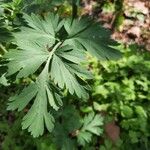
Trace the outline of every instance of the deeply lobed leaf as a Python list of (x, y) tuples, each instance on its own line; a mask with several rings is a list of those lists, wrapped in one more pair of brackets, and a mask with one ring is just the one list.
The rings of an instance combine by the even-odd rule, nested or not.
[(99, 135), (101, 135), (103, 131), (101, 127), (103, 124), (103, 119), (100, 115), (96, 115), (93, 113), (91, 113), (86, 116), (85, 117), (83, 120), (83, 125), (79, 133), (78, 137), (78, 141), (81, 145), (85, 145), (85, 144), (90, 142), (92, 137), (92, 134)]
[[(85, 79), (91, 79), (92, 77), (91, 73), (80, 65), (86, 60), (86, 51), (99, 58), (103, 58), (104, 60), (112, 58), (117, 58), (120, 53), (115, 51), (110, 45), (114, 45), (116, 44), (113, 40), (109, 39), (109, 33), (102, 28), (96, 23), (89, 22), (89, 20), (84, 18), (82, 19), (75, 19), (72, 23), (71, 19), (60, 19), (58, 15), (50, 14), (42, 18), (33, 14), (31, 16), (25, 15), (24, 16), (27, 25), (21, 28), (19, 32), (14, 33), (16, 44), (18, 48), (10, 51), (3, 56), (8, 61), (7, 65), (8, 69), (6, 75), (8, 76), (16, 74), (16, 78), (24, 78), (35, 73), (41, 72), (33, 83), (31, 83), (26, 87), (25, 87), (21, 93), (11, 98), (9, 104), (8, 109), (13, 110), (17, 109), (20, 111), (23, 109), (27, 108), (27, 113), (23, 119), (23, 129), (29, 128), (28, 129), (34, 137), (36, 137), (43, 134), (44, 130), (44, 123), (48, 130), (52, 131), (54, 124), (54, 119), (50, 112), (51, 108), (55, 109), (57, 111), (62, 104), (59, 93), (60, 91), (57, 86), (62, 89), (66, 89), (72, 94), (76, 94), (79, 98), (86, 99), (88, 98), (88, 93), (89, 87)], [(101, 131), (99, 127), (102, 121), (97, 121), (100, 117), (91, 113), (85, 120), (85, 124), (82, 129), (80, 136), (83, 141), (89, 141), (92, 133), (100, 135)], [(87, 135), (87, 138), (84, 138), (84, 135)], [(64, 33), (64, 37), (60, 35)], [(48, 105), (49, 102), (51, 107), (50, 108)], [(55, 86), (53, 83), (54, 80)]]

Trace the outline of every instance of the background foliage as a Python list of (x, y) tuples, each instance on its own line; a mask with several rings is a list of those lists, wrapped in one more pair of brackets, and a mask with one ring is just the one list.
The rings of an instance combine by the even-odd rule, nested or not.
[[(132, 149), (139, 150), (149, 150), (150, 144), (149, 146), (150, 133), (149, 122), (150, 118), (149, 114), (150, 108), (149, 110), (150, 91), (149, 93), (150, 81), (149, 77), (150, 71), (150, 57), (149, 52), (141, 51), (144, 49), (136, 45), (126, 46), (122, 45), (117, 48), (123, 53), (123, 58), (117, 61), (112, 61), (108, 62), (104, 61), (99, 61), (88, 54), (88, 63), (82, 65), (92, 72), (95, 79), (88, 81), (92, 88), (88, 101), (79, 100), (68, 93), (64, 91), (65, 96), (63, 99), (64, 104), (58, 113), (53, 114), (57, 121), (54, 130), (51, 134), (47, 132), (41, 137), (36, 139), (32, 138), (27, 131), (21, 129), (21, 123), (23, 115), (29, 110), (25, 109), (22, 113), (6, 111), (7, 101), (8, 97), (14, 93), (26, 83), (31, 82), (29, 78), (22, 80), (18, 80), (8, 88), (2, 85), (8, 86), (7, 80), (4, 77), (0, 79), (0, 91), (0, 99), (1, 103), (0, 108), (0, 149), (5, 150), (24, 150), (28, 149), (47, 150), (55, 150), (59, 149), (66, 150), (80, 149), (87, 150), (128, 150)], [(39, 0), (35, 1), (29, 5), (29, 1), (13, 0), (15, 1), (6, 1), (10, 3), (2, 3), (1, 11), (5, 10), (5, 13), (1, 15), (0, 34), (5, 35), (3, 40), (0, 39), (1, 45), (0, 50), (2, 56), (9, 48), (15, 46), (12, 44), (7, 42), (7, 40), (11, 41), (12, 38), (8, 31), (14, 31), (19, 26), (25, 23), (21, 19), (23, 11), (30, 13), (33, 12), (44, 14), (48, 11), (57, 10), (62, 16), (69, 16), (71, 12), (70, 0), (64, 2), (60, 0), (54, 1), (53, 0), (50, 6), (46, 5), (46, 0), (44, 2)], [(1, 74), (6, 71), (1, 66)], [(26, 5), (29, 7), (24, 7)]]

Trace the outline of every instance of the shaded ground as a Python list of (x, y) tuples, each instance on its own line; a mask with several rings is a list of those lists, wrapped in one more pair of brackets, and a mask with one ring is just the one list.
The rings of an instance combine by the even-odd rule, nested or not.
[(148, 0), (115, 0), (117, 1), (109, 0), (105, 1), (95, 0), (96, 1), (92, 0), (86, 1), (88, 0), (83, 0), (84, 2), (84, 9), (83, 14), (87, 14), (91, 15), (95, 17), (101, 22), (103, 23), (105, 27), (112, 29), (113, 33), (112, 37), (125, 43), (137, 43), (142, 46), (143, 46), (148, 50), (150, 51), (150, 1)]

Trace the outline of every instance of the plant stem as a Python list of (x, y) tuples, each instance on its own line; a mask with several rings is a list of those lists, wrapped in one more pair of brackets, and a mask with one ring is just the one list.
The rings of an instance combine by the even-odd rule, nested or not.
[(3, 53), (3, 54), (7, 53), (7, 51), (3, 45), (1, 43), (0, 46), (0, 51), (4, 52)]
[(59, 42), (55, 45), (50, 53), (45, 65), (44, 68), (38, 77), (38, 79), (36, 81), (38, 82), (42, 80), (43, 78), (43, 81), (47, 81), (45, 80), (47, 79), (49, 75), (48, 74), (49, 70), (50, 60), (51, 60), (54, 53), (61, 45), (63, 42), (61, 42), (63, 41)]
[(62, 41), (59, 42), (55, 45), (50, 53), (49, 58), (51, 59), (52, 56), (57, 49), (58, 47), (59, 49), (59, 47), (62, 43)]
[(78, 17), (78, 8), (75, 0), (72, 0), (72, 20)]

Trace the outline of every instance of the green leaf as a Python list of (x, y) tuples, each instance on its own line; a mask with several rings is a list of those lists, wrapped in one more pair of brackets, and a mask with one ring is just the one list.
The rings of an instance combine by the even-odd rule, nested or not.
[(34, 98), (38, 91), (37, 87), (36, 87), (35, 83), (31, 83), (29, 86), (25, 87), (19, 95), (15, 95), (15, 96), (9, 98), (9, 103), (7, 109), (10, 110), (14, 110), (18, 109), (18, 111), (20, 111), (24, 109), (30, 101)]
[[(61, 89), (67, 89), (72, 94), (76, 94), (79, 98), (86, 99), (89, 97), (87, 92), (90, 88), (86, 80), (93, 77), (91, 73), (86, 69), (82, 67), (82, 62), (86, 61), (86, 51), (90, 52), (95, 56), (106, 59), (113, 58), (118, 58), (118, 53), (109, 45), (116, 45), (114, 41), (107, 38), (111, 35), (97, 24), (93, 24), (87, 19), (74, 20), (71, 24), (71, 19), (67, 20), (61, 19), (58, 15), (50, 14), (44, 16), (43, 18), (33, 14), (30, 16), (24, 14), (26, 25), (20, 28), (20, 31), (14, 33), (15, 40), (13, 44), (19, 46), (15, 49), (9, 50), (10, 51), (3, 56), (7, 63), (6, 66), (8, 68), (6, 76), (14, 75), (16, 78), (25, 78), (36, 73), (36, 78), (34, 82), (32, 82), (20, 92), (20, 94), (14, 96), (9, 99), (8, 110), (14, 110), (18, 109), (20, 111), (27, 107), (27, 113), (23, 119), (23, 129), (29, 128), (27, 129), (35, 138), (44, 133), (44, 124), (48, 130), (52, 131), (54, 124), (54, 119), (50, 112), (52, 108), (57, 111), (62, 104), (60, 97), (60, 93)], [(85, 122), (82, 128), (83, 135), (95, 134), (100, 135), (102, 130), (98, 127), (102, 125), (102, 118), (98, 115), (92, 113), (85, 117)], [(89, 141), (90, 137), (89, 135), (85, 140)], [(49, 103), (51, 107), (47, 104)]]
[(83, 132), (81, 131), (78, 136), (78, 141), (80, 145), (86, 145), (86, 143), (90, 143), (92, 138), (92, 134), (88, 132)]
[(121, 115), (126, 118), (131, 118), (133, 115), (133, 111), (131, 107), (124, 105), (125, 106), (121, 106)]
[[(37, 16), (33, 14), (31, 16), (25, 15), (24, 16), (25, 19), (28, 24), (29, 27), (22, 27), (20, 32), (15, 33), (14, 35), (16, 39), (17, 44), (19, 48), (24, 50), (25, 49), (30, 49), (32, 47), (33, 49), (35, 45), (39, 45), (38, 46), (43, 48), (44, 49), (51, 47), (55, 42), (55, 32), (51, 21), (51, 17), (50, 19), (48, 17), (44, 20), (38, 16)], [(24, 35), (23, 37), (21, 36)], [(50, 17), (52, 16), (48, 16)], [(54, 19), (53, 21), (55, 21)]]
[(57, 83), (59, 87), (64, 88), (65, 85), (66, 87), (69, 91), (72, 94), (76, 93), (79, 98), (88, 98), (88, 95), (86, 91), (85, 87), (84, 87), (79, 83), (77, 78), (76, 77), (74, 72), (73, 72), (69, 69), (69, 65), (64, 61), (57, 56), (55, 55), (54, 54), (51, 66), (51, 74), (52, 80), (53, 78), (56, 85)]
[(100, 104), (96, 102), (94, 102), (93, 105), (94, 109), (100, 112), (103, 111), (107, 111), (110, 106), (110, 104), (108, 103), (104, 104)]
[(57, 50), (55, 54), (60, 57), (65, 59), (73, 63), (79, 64), (80, 63), (85, 62), (86, 58), (85, 60), (86, 56), (85, 52), (75, 47), (67, 45), (66, 45), (64, 46), (63, 46)]
[(78, 141), (81, 145), (85, 145), (86, 141), (88, 144), (91, 140), (92, 134), (99, 135), (101, 135), (103, 131), (101, 127), (103, 124), (103, 118), (99, 115), (95, 115), (93, 112), (91, 113), (86, 116), (85, 117), (83, 120), (83, 125), (79, 133), (78, 137)]
[[(54, 18), (49, 18), (47, 16), (47, 20), (43, 20), (39, 17), (32, 14), (31, 16), (24, 15), (29, 27), (22, 27), (21, 31), (14, 34), (16, 41), (17, 46), (18, 44), (19, 50), (11, 50), (3, 57), (6, 58), (11, 61), (7, 64), (8, 68), (8, 76), (13, 74), (19, 71), (18, 75), (17, 73), (17, 78), (27, 77), (29, 75), (34, 73), (47, 59), (49, 55), (48, 49), (49, 49), (54, 45), (55, 41), (55, 33), (56, 25), (54, 29), (52, 22), (51, 24), (51, 19), (55, 18), (54, 17), (55, 16), (48, 16)], [(56, 20), (52, 20), (58, 22), (58, 17), (56, 17)]]
[(5, 76), (5, 75), (4, 73), (1, 77), (0, 75), (0, 84), (4, 85), (5, 86), (11, 85), (8, 83), (8, 81)]
[(110, 32), (99, 25), (99, 23), (93, 23), (88, 19), (83, 18), (81, 19), (75, 19), (74, 18), (73, 23), (71, 19), (67, 19), (64, 25), (65, 28), (68, 34), (68, 39), (64, 42), (67, 44), (76, 46), (80, 45), (81, 46), (90, 53), (100, 59), (106, 60), (107, 59), (116, 59), (120, 58), (121, 54), (121, 53), (115, 50), (112, 46), (116, 46), (118, 44), (111, 39), (110, 38)]
[[(7, 42), (11, 40), (12, 39), (12, 35), (9, 30), (8, 30), (0, 25), (0, 43), (3, 42)], [(1, 20), (0, 19), (0, 21), (1, 21)]]
[(99, 135), (102, 133), (102, 129), (98, 126), (102, 126), (103, 124), (103, 119), (100, 115), (96, 115), (93, 113), (88, 114), (90, 115), (85, 116), (84, 120), (84, 124), (82, 128), (82, 130), (87, 131), (88, 131), (94, 134)]
[[(23, 119), (22, 128), (24, 129), (28, 128), (28, 130), (34, 137), (38, 137), (38, 136), (43, 134), (44, 130), (44, 122), (47, 128), (50, 133), (54, 127), (54, 119), (52, 115), (48, 112), (47, 102), (49, 101), (51, 106), (56, 110), (58, 110), (58, 107), (63, 104), (62, 103), (60, 99), (59, 93), (56, 93), (57, 91), (58, 90), (51, 85), (50, 87), (49, 80), (49, 76), (48, 71), (49, 65), (49, 61), (48, 61), (44, 69), (37, 79), (36, 82), (32, 83), (21, 92), (22, 93), (11, 98), (8, 106), (8, 110), (13, 110), (18, 109), (19, 111), (25, 108), (30, 101), (33, 100), (35, 101), (29, 110), (26, 115)], [(58, 100), (57, 101), (57, 102), (54, 101)]]
[[(65, 87), (68, 89), (71, 94), (77, 93), (75, 94), (80, 98), (88, 99), (87, 89), (87, 86), (85, 81), (83, 80), (86, 79), (90, 79), (93, 77), (90, 72), (80, 66), (82, 64), (79, 64), (85, 60), (85, 54), (80, 50), (75, 50), (74, 47), (68, 46), (62, 46), (61, 48), (57, 49), (53, 57), (51, 64), (51, 76), (55, 83), (56, 85), (57, 83), (59, 87), (63, 89)], [(81, 79), (84, 83), (83, 85), (80, 81)], [(80, 53), (80, 57), (79, 55)]]
[(17, 73), (17, 78), (20, 78), (29, 76), (29, 75), (34, 73), (47, 59), (49, 55), (48, 51), (46, 51), (46, 48), (44, 49), (40, 46), (35, 43), (32, 43), (32, 47), (27, 48), (29, 49), (19, 50), (10, 50), (9, 52), (4, 55), (4, 58), (8, 59), (10, 62), (7, 64), (8, 68), (7, 72), (7, 76), (9, 76), (19, 71), (18, 75)]
[(139, 117), (143, 118), (147, 118), (147, 114), (143, 107), (141, 106), (135, 106), (135, 111), (138, 116)]

